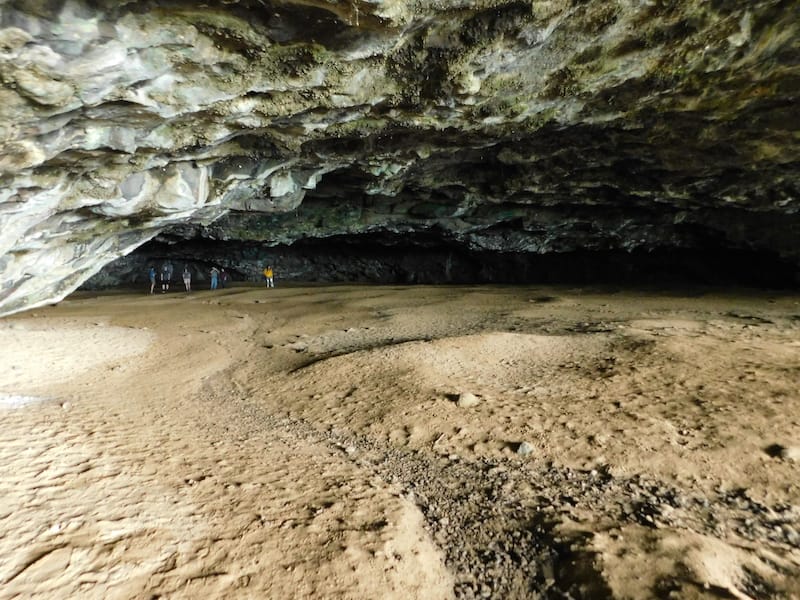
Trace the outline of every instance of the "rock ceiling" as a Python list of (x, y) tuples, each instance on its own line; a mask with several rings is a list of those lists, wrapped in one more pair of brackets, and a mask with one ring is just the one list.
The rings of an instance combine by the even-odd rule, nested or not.
[[(711, 238), (718, 247), (766, 249), (798, 264), (800, 141), (800, 4), (795, 0), (733, 2), (726, 0), (427, 0), (0, 0), (0, 314), (59, 300), (108, 263), (162, 233), (277, 244), (304, 238), (389, 231), (410, 237), (423, 230), (478, 249), (543, 253), (573, 250), (700, 247)], [(271, 218), (302, 205), (313, 218), (289, 222)]]

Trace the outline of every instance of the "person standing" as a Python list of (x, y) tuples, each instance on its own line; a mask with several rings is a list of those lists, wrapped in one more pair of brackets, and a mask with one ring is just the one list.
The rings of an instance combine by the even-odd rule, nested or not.
[(185, 286), (186, 292), (191, 292), (191, 272), (189, 269), (188, 265), (185, 265), (182, 275), (183, 281)]
[(221, 288), (226, 288), (229, 280), (229, 275), (224, 268), (222, 268), (219, 276), (219, 280)]
[(211, 267), (213, 268), (210, 270), (211, 282), (211, 290), (216, 290), (218, 285), (219, 270), (215, 267)]
[(155, 267), (151, 265), (148, 272), (150, 283), (150, 295), (154, 294), (154, 290), (156, 282), (156, 271)]
[(173, 267), (172, 263), (168, 259), (162, 264), (161, 271), (161, 281), (162, 293), (166, 293), (169, 289), (172, 275), (173, 271)]
[(273, 273), (273, 269), (271, 265), (267, 265), (264, 270), (263, 274), (265, 278), (266, 286), (268, 288), (274, 287)]

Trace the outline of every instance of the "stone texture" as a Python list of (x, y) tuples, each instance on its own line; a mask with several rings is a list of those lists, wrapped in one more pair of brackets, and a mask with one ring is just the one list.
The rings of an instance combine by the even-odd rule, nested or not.
[(782, 448), (780, 452), (780, 456), (782, 459), (794, 462), (800, 462), (800, 446), (790, 446)]
[(526, 441), (521, 442), (516, 450), (516, 453), (521, 456), (527, 456), (533, 453), (535, 448), (532, 444)]
[(520, 2), (489, 0), (212, 1), (0, 0), (0, 315), (61, 299), (108, 263), (156, 237), (165, 245), (192, 238), (270, 247), (302, 240), (389, 233), (413, 240), (434, 238), (475, 251), (547, 254), (580, 251), (649, 251), (670, 249), (766, 251), (794, 265), (800, 264), (798, 201), (799, 136), (796, 103), (800, 87), (800, 7), (790, 0), (731, 3), (705, 1), (563, 0)]
[(463, 392), (459, 394), (456, 404), (459, 408), (471, 408), (479, 405), (481, 402), (480, 398), (473, 394), (468, 392)]

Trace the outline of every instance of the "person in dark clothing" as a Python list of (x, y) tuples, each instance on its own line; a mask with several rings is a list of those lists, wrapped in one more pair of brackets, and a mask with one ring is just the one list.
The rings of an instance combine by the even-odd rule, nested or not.
[(173, 267), (172, 263), (167, 260), (162, 265), (160, 274), (161, 276), (161, 281), (162, 293), (166, 293), (169, 289), (171, 279), (173, 271)]

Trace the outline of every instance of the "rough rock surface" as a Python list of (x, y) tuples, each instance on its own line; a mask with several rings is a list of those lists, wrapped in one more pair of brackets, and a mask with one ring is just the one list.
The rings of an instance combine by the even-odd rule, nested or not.
[(107, 264), (165, 231), (165, 241), (196, 237), (274, 246), (302, 239), (389, 232), (412, 239), (421, 232), (474, 250), (529, 253), (674, 249), (764, 250), (797, 266), (799, 147), (796, 104), (800, 81), (800, 10), (795, 0), (763, 0), (747, 2), (641, 0), (441, 0), (433, 3), (414, 0), (214, 0), (200, 4), (184, 0), (0, 0), (0, 313), (10, 313), (62, 298)]

